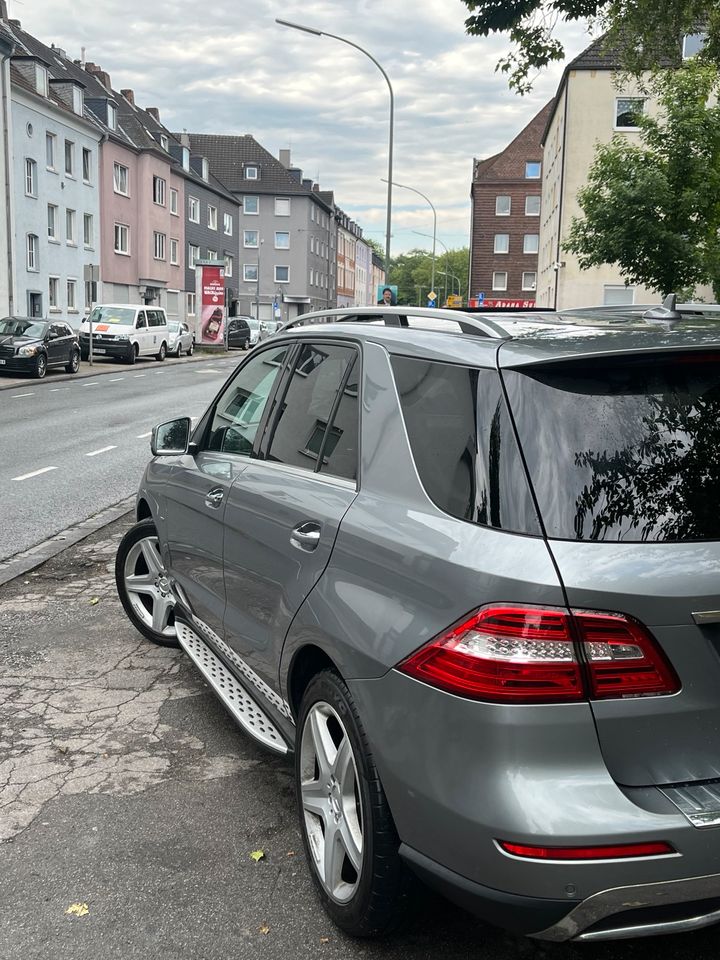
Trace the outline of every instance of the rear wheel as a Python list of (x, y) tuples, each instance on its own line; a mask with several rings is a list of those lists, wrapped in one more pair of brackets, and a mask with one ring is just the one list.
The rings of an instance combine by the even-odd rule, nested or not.
[(156, 359), (161, 362), (165, 360), (167, 354), (167, 350), (165, 342), (162, 342), (159, 350), (156, 355)]
[(163, 646), (178, 646), (174, 617), (175, 600), (170, 590), (169, 579), (162, 560), (156, 528), (152, 520), (146, 520), (138, 523), (127, 532), (121, 541), (116, 557), (115, 575), (118, 594), (127, 615), (137, 630), (154, 643)]
[(135, 365), (138, 355), (138, 345), (130, 343), (128, 349), (128, 351), (125, 358), (127, 363), (131, 365)]
[(411, 890), (411, 879), (398, 854), (399, 841), (366, 735), (349, 690), (337, 674), (328, 670), (313, 679), (304, 694), (300, 706), (295, 764), (296, 790), (305, 849), (315, 887), (326, 911), (335, 923), (349, 935), (365, 937), (380, 935), (398, 925)]
[(39, 353), (36, 358), (32, 370), (32, 375), (39, 380), (45, 377), (47, 370), (47, 356), (43, 353)]
[(191, 341), (191, 342), (188, 347), (186, 352), (188, 357), (193, 355), (194, 347), (194, 341)]
[(73, 374), (77, 373), (79, 369), (80, 361), (80, 352), (77, 350), (72, 350), (69, 361), (65, 368), (66, 372)]

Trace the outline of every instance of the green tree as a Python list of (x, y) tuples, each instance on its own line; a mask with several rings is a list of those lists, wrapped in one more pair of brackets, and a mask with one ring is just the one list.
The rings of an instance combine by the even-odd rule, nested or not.
[[(398, 303), (403, 304), (425, 306), (427, 294), (431, 291), (432, 269), (432, 256), (430, 252), (419, 247), (391, 258), (388, 283), (398, 286)], [(469, 252), (467, 247), (436, 254), (435, 269), (435, 283), (436, 291), (439, 295), (439, 304), (443, 303), (446, 286), (445, 275), (442, 271), (447, 271), (447, 293), (458, 292), (465, 298), (467, 292)]]
[(720, 297), (720, 108), (715, 104), (720, 87), (718, 70), (691, 59), (680, 69), (660, 73), (651, 86), (660, 106), (659, 117), (637, 116), (641, 144), (633, 144), (625, 137), (617, 134), (610, 143), (598, 145), (586, 186), (577, 193), (583, 217), (573, 219), (566, 249), (577, 255), (581, 269), (614, 262), (628, 283), (645, 285), (663, 294), (709, 282)]
[(623, 68), (634, 74), (668, 65), (680, 66), (681, 60), (681, 37), (697, 32), (701, 23), (708, 37), (702, 55), (720, 67), (720, 6), (710, 0), (612, 0), (476, 0), (461, 0), (473, 14), (464, 22), (469, 35), (487, 36), (492, 33), (506, 33), (513, 45), (510, 53), (498, 63), (497, 68), (509, 75), (509, 86), (521, 94), (529, 91), (538, 70), (565, 57), (564, 47), (554, 34), (558, 23), (589, 20), (592, 28), (605, 32), (607, 48), (613, 50)]

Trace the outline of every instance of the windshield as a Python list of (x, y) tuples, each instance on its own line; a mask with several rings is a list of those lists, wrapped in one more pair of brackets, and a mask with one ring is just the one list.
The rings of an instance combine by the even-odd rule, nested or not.
[(169, 332), (175, 332), (179, 331), (180, 327), (180, 326), (179, 322), (168, 322), (168, 328)]
[(720, 353), (702, 352), (650, 358), (593, 359), (504, 372), (510, 402), (547, 535), (552, 538), (598, 541), (689, 541), (720, 540), (720, 456)]
[(47, 327), (47, 323), (43, 321), (35, 321), (30, 319), (4, 318), (0, 323), (0, 336), (23, 336), (40, 338), (44, 337)]
[(257, 330), (259, 327), (259, 322), (256, 318), (247, 317), (245, 319), (248, 326), (251, 330)]
[(93, 323), (100, 323), (124, 325), (132, 326), (134, 324), (135, 312), (133, 308), (116, 307), (108, 306), (94, 307), (89, 320)]

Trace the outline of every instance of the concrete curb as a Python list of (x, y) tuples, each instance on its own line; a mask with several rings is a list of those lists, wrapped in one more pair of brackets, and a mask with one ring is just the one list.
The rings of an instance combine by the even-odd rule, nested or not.
[(68, 548), (80, 542), (101, 528), (121, 518), (132, 510), (136, 499), (133, 495), (83, 521), (76, 523), (40, 544), (0, 562), (0, 587), (29, 572)]

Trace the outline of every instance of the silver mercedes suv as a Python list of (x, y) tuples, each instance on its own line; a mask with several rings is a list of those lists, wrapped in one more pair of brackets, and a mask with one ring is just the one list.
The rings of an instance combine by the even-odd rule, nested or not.
[(238, 366), (192, 432), (188, 417), (159, 425), (137, 501), (137, 523), (123, 539), (117, 557), (117, 589), (132, 624), (154, 643), (181, 646), (242, 728), (271, 751), (294, 756), (300, 822), (312, 878), (328, 914), (349, 934), (367, 936), (386, 932), (402, 913), (414, 874), (489, 922), (548, 941), (615, 938), (700, 928), (720, 919), (720, 324), (700, 308), (684, 312), (485, 315), (385, 306), (304, 316), (258, 347)]

